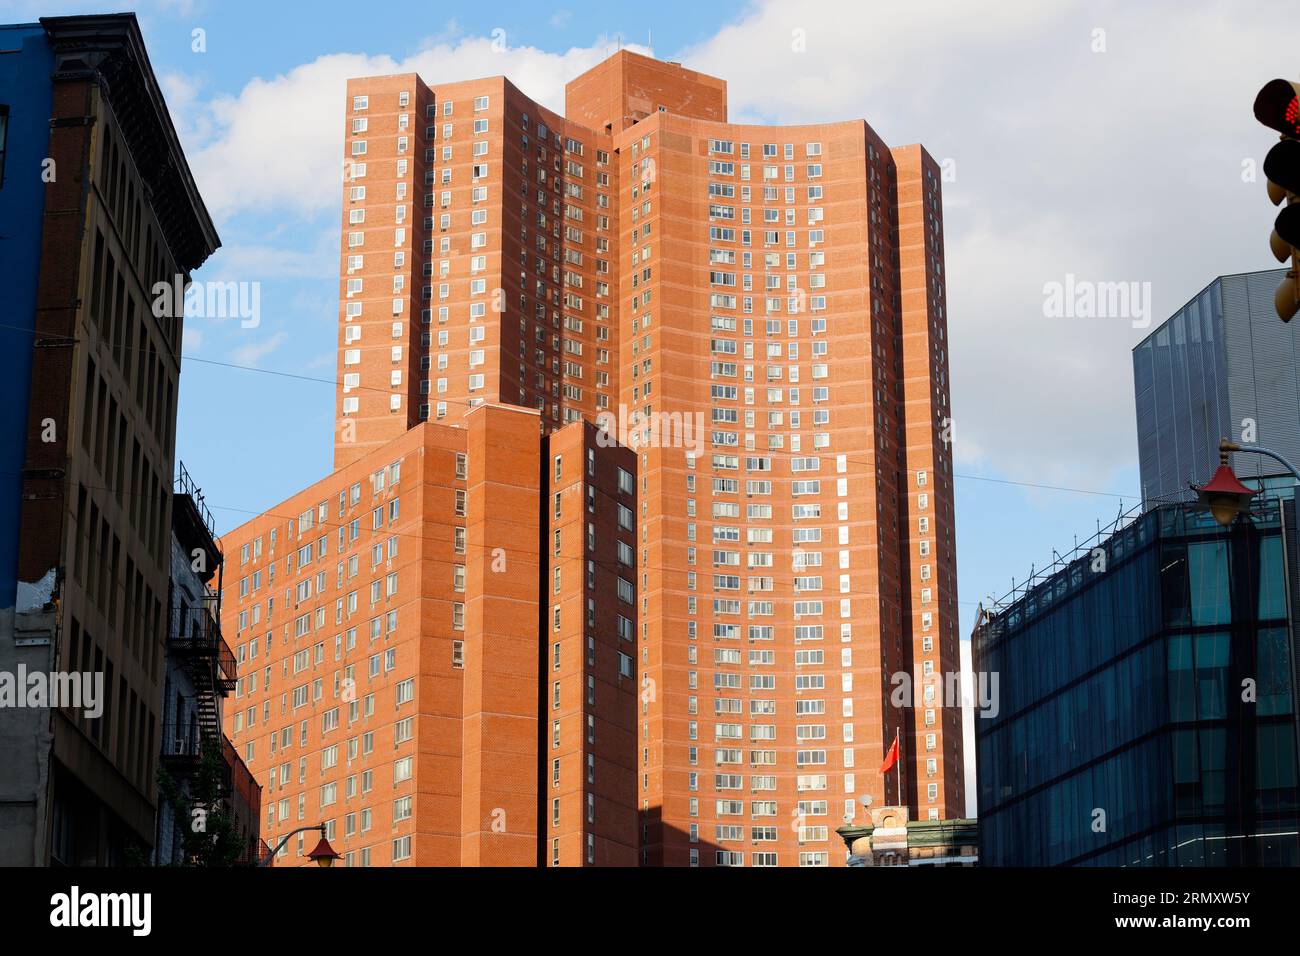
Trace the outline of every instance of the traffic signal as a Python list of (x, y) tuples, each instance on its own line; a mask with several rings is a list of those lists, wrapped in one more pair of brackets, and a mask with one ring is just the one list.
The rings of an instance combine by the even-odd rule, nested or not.
[(1270, 201), (1275, 205), (1287, 203), (1276, 218), (1270, 240), (1270, 250), (1279, 262), (1290, 262), (1290, 269), (1275, 294), (1275, 308), (1280, 318), (1287, 323), (1300, 309), (1300, 195), (1300, 84), (1281, 79), (1275, 79), (1266, 84), (1258, 93), (1254, 105), (1254, 115), (1261, 124), (1280, 133), (1282, 138), (1267, 154), (1263, 167), (1267, 182)]

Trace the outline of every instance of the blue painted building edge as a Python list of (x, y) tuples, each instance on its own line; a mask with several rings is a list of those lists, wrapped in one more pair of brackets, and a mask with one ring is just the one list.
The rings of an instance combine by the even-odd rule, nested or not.
[(37, 287), (40, 265), (45, 186), (43, 172), (48, 150), (52, 94), (53, 55), (43, 27), (39, 23), (0, 26), (0, 110), (6, 111), (2, 165), (0, 177), (0, 410), (0, 543), (0, 610), (14, 606), (16, 597), (19, 526), (31, 376)]

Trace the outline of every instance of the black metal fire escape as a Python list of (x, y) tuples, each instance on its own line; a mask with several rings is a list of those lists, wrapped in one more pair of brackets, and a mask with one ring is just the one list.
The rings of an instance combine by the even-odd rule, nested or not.
[[(188, 605), (173, 591), (169, 603), (168, 654), (180, 661), (193, 687), (194, 725), (169, 725), (165, 730), (163, 755), (173, 772), (184, 776), (195, 771), (204, 752), (209, 747), (223, 754), (220, 700), (235, 689), (236, 661), (220, 629), (220, 607), (223, 555), (216, 540), (212, 518), (183, 465), (179, 465), (173, 504), (173, 525), (178, 539), (205, 588), (216, 578), (218, 584), (196, 604)], [(229, 795), (230, 785), (228, 766), (223, 770), (223, 796)]]

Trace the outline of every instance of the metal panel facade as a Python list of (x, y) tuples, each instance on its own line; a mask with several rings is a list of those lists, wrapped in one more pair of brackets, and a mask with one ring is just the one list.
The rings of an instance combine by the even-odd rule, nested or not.
[[(1220, 437), (1268, 445), (1290, 458), (1300, 457), (1300, 431), (1297, 427), (1296, 331), (1278, 320), (1272, 306), (1273, 292), (1283, 273), (1273, 270), (1217, 278), (1133, 349), (1135, 397), (1141, 483), (1146, 505), (1190, 498), (1190, 483), (1204, 481), (1217, 465)], [(1237, 455), (1232, 465), (1243, 478), (1277, 476), (1279, 467), (1257, 455)]]

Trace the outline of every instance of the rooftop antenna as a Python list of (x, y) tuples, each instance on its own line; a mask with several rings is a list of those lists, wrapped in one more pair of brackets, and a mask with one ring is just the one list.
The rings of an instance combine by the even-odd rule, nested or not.
[(653, 56), (653, 50), (652, 29), (647, 29), (647, 46), (649, 50), (651, 56)]

